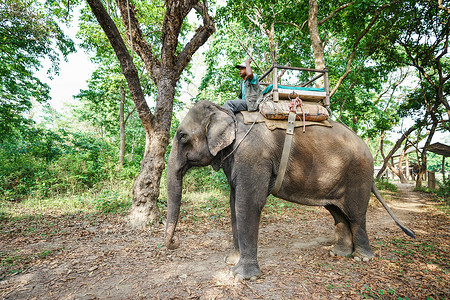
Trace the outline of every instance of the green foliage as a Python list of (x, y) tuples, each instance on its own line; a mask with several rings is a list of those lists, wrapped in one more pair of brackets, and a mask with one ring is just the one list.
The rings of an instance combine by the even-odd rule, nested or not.
[(85, 134), (64, 131), (54, 132), (43, 129), (31, 129), (19, 139), (9, 140), (0, 144), (0, 159), (2, 163), (0, 170), (0, 184), (1, 200), (11, 200), (20, 201), (29, 196), (38, 197), (47, 197), (51, 195), (69, 192), (75, 193), (83, 191), (93, 187), (98, 183), (110, 177), (115, 166), (111, 161), (114, 157), (114, 152), (110, 145), (104, 141)]
[(415, 190), (427, 193), (431, 193), (437, 196), (437, 201), (438, 201), (445, 205), (450, 206), (450, 180), (446, 179), (443, 183), (438, 181), (437, 182), (438, 188), (436, 189), (432, 189), (423, 186), (415, 189)]
[(438, 182), (438, 189), (434, 191), (435, 194), (442, 199), (444, 203), (450, 206), (450, 180), (447, 180), (443, 182), (445, 183)]
[(18, 130), (31, 122), (25, 116), (32, 106), (32, 101), (43, 103), (49, 99), (49, 87), (37, 78), (33, 73), (42, 68), (41, 59), (48, 57), (52, 64), (52, 68), (49, 72), (58, 73), (59, 54), (57, 50), (65, 57), (70, 53), (75, 51), (74, 44), (62, 31), (57, 24), (55, 15), (50, 12), (48, 7), (42, 5), (41, 1), (33, 0), (10, 0), (0, 2), (0, 14), (3, 18), (0, 22), (0, 130), (0, 141), (4, 140), (7, 136), (16, 134)]
[[(441, 173), (442, 171), (442, 155), (439, 155), (435, 153), (428, 151), (427, 152), (427, 171), (431, 171), (435, 170), (438, 174), (438, 172)], [(446, 158), (444, 166), (444, 170), (450, 170), (450, 159)]]
[(386, 179), (382, 178), (381, 179), (377, 179), (376, 182), (377, 188), (380, 190), (388, 190), (393, 192), (397, 192), (398, 191), (398, 187), (394, 184), (387, 181)]
[(218, 172), (214, 171), (211, 166), (206, 167), (198, 168), (193, 168), (188, 171), (184, 178), (183, 185), (183, 189), (187, 192), (200, 191), (198, 192), (217, 189), (227, 191), (229, 190), (229, 187), (227, 179), (223, 171), (221, 170)]
[(116, 192), (108, 190), (104, 190), (93, 199), (93, 203), (96, 209), (101, 212), (105, 213), (124, 212), (130, 208), (131, 202), (121, 199), (120, 194)]

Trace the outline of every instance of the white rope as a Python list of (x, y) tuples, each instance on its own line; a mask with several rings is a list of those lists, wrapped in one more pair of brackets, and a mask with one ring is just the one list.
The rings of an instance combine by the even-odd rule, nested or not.
[(255, 119), (253, 123), (248, 130), (244, 135), (241, 140), (237, 143), (236, 147), (227, 155), (223, 158), (220, 164), (220, 167), (223, 167), (223, 165), (226, 159), (232, 155), (237, 149), (241, 143), (247, 136), (256, 123), (260, 115), (259, 113), (258, 115)]

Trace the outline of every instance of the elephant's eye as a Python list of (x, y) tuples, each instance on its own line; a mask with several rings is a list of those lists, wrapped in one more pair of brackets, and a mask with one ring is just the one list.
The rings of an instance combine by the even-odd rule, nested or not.
[(189, 141), (189, 138), (187, 134), (183, 132), (179, 131), (178, 133), (177, 131), (177, 137), (180, 142), (185, 143)]

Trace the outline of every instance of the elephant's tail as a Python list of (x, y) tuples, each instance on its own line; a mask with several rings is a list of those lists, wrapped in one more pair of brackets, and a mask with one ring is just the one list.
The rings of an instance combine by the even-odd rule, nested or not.
[(376, 197), (381, 203), (395, 222), (407, 235), (413, 238), (417, 238), (415, 236), (415, 232), (412, 230), (403, 225), (397, 218), (392, 211), (388, 206), (382, 197), (377, 188), (375, 182), (373, 182), (372, 188), (372, 192), (374, 193)]

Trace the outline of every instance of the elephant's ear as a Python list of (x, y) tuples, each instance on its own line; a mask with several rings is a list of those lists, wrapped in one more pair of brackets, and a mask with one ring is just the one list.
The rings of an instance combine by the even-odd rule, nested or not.
[(236, 125), (236, 121), (234, 115), (223, 107), (215, 106), (211, 115), (207, 129), (207, 138), (208, 148), (210, 152), (213, 156), (216, 156), (218, 152), (228, 146), (234, 141), (235, 137)]

